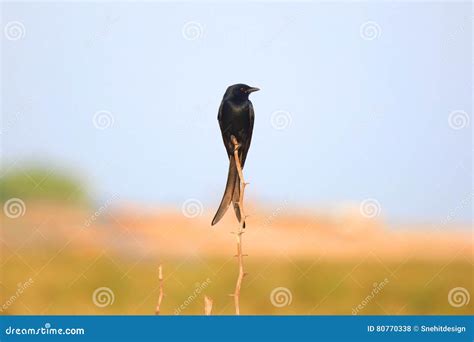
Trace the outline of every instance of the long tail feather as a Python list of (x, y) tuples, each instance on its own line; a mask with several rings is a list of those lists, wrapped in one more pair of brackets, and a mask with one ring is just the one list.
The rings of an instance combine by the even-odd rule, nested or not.
[(222, 217), (223, 217), (231, 203), (232, 202), (235, 186), (238, 181), (238, 174), (235, 159), (231, 157), (229, 160), (229, 168), (226, 186), (224, 194), (219, 207), (212, 221), (212, 225), (217, 224)]

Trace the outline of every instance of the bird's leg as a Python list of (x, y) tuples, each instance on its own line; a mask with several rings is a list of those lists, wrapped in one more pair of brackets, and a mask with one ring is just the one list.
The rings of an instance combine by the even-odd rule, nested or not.
[(234, 149), (234, 153), (239, 150), (241, 146), (239, 142), (238, 144), (237, 138), (236, 140), (235, 136), (231, 135), (231, 141), (233, 145)]
[(234, 156), (239, 177), (240, 181), (240, 187), (239, 208), (241, 216), (239, 224), (239, 228), (236, 233), (237, 243), (237, 253), (236, 257), (238, 258), (239, 266), (239, 272), (234, 292), (233, 294), (236, 313), (236, 315), (240, 315), (240, 292), (243, 279), (246, 274), (244, 271), (243, 259), (242, 246), (242, 235), (244, 232), (245, 225), (244, 200), (244, 192), (246, 184), (244, 180), (240, 159), (238, 153), (240, 146), (236, 138), (232, 134), (231, 140), (234, 145)]

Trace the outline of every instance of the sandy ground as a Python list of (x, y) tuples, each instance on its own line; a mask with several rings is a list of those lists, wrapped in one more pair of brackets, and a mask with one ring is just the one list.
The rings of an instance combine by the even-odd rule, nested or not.
[[(21, 244), (59, 244), (71, 240), (70, 248), (85, 250), (109, 249), (122, 254), (144, 252), (151, 257), (193, 255), (219, 256), (228, 255), (235, 247), (234, 237), (230, 233), (236, 229), (237, 222), (231, 210), (215, 228), (210, 226), (212, 212), (193, 213), (187, 217), (179, 210), (159, 208), (155, 210), (141, 210), (137, 208), (106, 208), (96, 211), (39, 204), (29, 206), (26, 214), (18, 219), (1, 218), (7, 229), (3, 229), (2, 240), (10, 247)], [(390, 227), (380, 219), (365, 218), (356, 210), (330, 215), (293, 213), (283, 208), (267, 211), (250, 206), (244, 243), (244, 250), (253, 256), (269, 256), (283, 254), (298, 257), (350, 259), (372, 253), (381, 258), (404, 260), (408, 258), (417, 259), (445, 259), (461, 256), (473, 262), (473, 242), (472, 227), (458, 227), (445, 225), (429, 226), (406, 226)]]

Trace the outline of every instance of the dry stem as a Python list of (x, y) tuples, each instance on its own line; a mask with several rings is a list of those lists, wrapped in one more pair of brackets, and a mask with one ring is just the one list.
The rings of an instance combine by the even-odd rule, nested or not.
[(159, 289), (159, 295), (157, 305), (155, 310), (155, 314), (159, 316), (161, 304), (164, 296), (163, 285), (164, 280), (163, 277), (162, 265), (160, 263), (158, 270)]
[(204, 307), (205, 305), (204, 311), (206, 316), (207, 316), (211, 315), (212, 309), (213, 301), (210, 297), (206, 296), (204, 298)]
[(235, 309), (236, 315), (240, 315), (240, 292), (243, 279), (246, 274), (244, 271), (243, 259), (242, 246), (242, 234), (244, 233), (245, 221), (246, 218), (244, 210), (244, 193), (246, 185), (243, 174), (238, 152), (240, 145), (237, 140), (233, 135), (231, 139), (234, 146), (234, 157), (235, 159), (240, 181), (240, 186), (239, 209), (241, 218), (238, 231), (236, 232), (237, 246), (237, 255), (239, 266), (239, 272), (235, 288), (233, 295), (234, 299)]

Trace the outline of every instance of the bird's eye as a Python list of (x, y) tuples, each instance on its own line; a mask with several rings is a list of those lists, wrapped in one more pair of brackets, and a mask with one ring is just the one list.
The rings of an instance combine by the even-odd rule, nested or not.
[(241, 92), (245, 92), (245, 89), (244, 88), (240, 88)]

